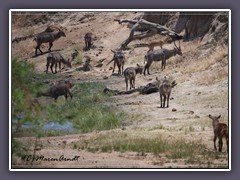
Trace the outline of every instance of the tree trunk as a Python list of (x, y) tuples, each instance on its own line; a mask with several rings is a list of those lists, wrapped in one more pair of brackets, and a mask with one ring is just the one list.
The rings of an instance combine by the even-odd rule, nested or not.
[(158, 85), (157, 87), (156, 83), (150, 83), (145, 86), (142, 86), (138, 88), (126, 91), (112, 90), (108, 88), (106, 88), (102, 91), (107, 94), (108, 93), (115, 95), (120, 95), (131, 94), (137, 92), (139, 92), (141, 94), (149, 94), (153, 93), (158, 92)]
[[(120, 19), (121, 20), (116, 19), (114, 20), (119, 22), (119, 24), (125, 23), (129, 23), (134, 24), (131, 30), (128, 38), (123, 42), (122, 42), (120, 47), (119, 48), (119, 49), (123, 49), (132, 41), (138, 39), (140, 40), (144, 38), (152, 36), (156, 34), (169, 35), (173, 40), (173, 41), (182, 39), (182, 36), (178, 35), (176, 32), (172, 31), (164, 26), (163, 26), (159, 24), (150, 22), (143, 19), (138, 20)], [(140, 27), (149, 30), (139, 33), (141, 34), (134, 34)]]

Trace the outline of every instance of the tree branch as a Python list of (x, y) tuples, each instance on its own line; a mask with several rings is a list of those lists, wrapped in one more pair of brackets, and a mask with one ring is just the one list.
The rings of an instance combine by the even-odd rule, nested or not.
[[(120, 19), (114, 19), (115, 22), (116, 20), (119, 24), (126, 23), (134, 24), (130, 32), (129, 36), (126, 40), (121, 43), (120, 49), (124, 49), (131, 41), (138, 39), (140, 39), (140, 40), (144, 38), (149, 37), (156, 34), (167, 35), (169, 35), (173, 40), (175, 43), (175, 40), (179, 40), (183, 38), (184, 37), (177, 34), (177, 33), (159, 24), (150, 22), (143, 19), (138, 20)], [(141, 28), (149, 30), (140, 34), (134, 35), (135, 31), (136, 31)]]

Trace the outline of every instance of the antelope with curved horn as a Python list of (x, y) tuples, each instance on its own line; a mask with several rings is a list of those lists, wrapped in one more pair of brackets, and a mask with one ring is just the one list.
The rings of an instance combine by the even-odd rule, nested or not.
[(166, 60), (172, 57), (177, 55), (177, 54), (181, 56), (182, 54), (181, 47), (179, 47), (181, 46), (177, 47), (176, 44), (174, 48), (169, 50), (170, 49), (161, 49), (148, 52), (147, 55), (144, 56), (145, 61), (147, 61), (146, 65), (144, 67), (144, 76), (147, 69), (147, 73), (150, 74), (149, 71), (149, 69), (153, 61), (162, 61), (162, 65), (161, 69), (164, 70), (166, 65)]
[(40, 48), (41, 44), (44, 43), (49, 43), (49, 47), (48, 50), (51, 51), (51, 47), (53, 46), (53, 42), (61, 37), (66, 37), (65, 33), (59, 28), (55, 26), (53, 26), (53, 27), (59, 31), (57, 31), (53, 30), (51, 25), (45, 30), (46, 31), (37, 34), (33, 40), (36, 41), (37, 44), (35, 48), (35, 54), (37, 57), (37, 50), (38, 50), (42, 53), (43, 53), (41, 49)]

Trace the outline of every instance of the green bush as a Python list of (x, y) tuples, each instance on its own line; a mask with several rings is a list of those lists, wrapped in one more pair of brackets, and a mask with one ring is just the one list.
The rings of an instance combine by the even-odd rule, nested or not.
[(80, 84), (76, 84), (73, 89), (73, 98), (65, 103), (58, 102), (58, 103), (49, 104), (47, 107), (48, 114), (48, 118), (54, 121), (54, 120), (61, 123), (65, 120), (72, 122), (74, 127), (84, 133), (90, 132), (96, 130), (105, 130), (120, 127), (121, 122), (123, 118), (124, 114), (120, 112), (120, 113), (114, 108), (106, 104), (109, 98), (109, 96), (103, 93), (104, 86), (99, 83), (82, 83)]
[(51, 133), (46, 132), (45, 135), (41, 130), (41, 126), (48, 123), (55, 122), (62, 124), (69, 122), (73, 123), (74, 131), (78, 129), (78, 132), (85, 133), (97, 130), (105, 130), (120, 127), (124, 114), (120, 112), (115, 108), (107, 104), (109, 100), (109, 95), (103, 94), (104, 84), (92, 82), (76, 84), (71, 90), (73, 94), (73, 98), (66, 101), (59, 97), (56, 103), (52, 98), (49, 98), (53, 101), (48, 101), (44, 104), (39, 104), (36, 100), (36, 95), (40, 92), (46, 91), (48, 85), (42, 82), (47, 78), (52, 78), (52, 75), (42, 74), (34, 74), (34, 66), (24, 61), (17, 61), (15, 58), (12, 62), (12, 120), (17, 121), (16, 130), (14, 131), (19, 131), (22, 124), (27, 123), (31, 124), (33, 132), (37, 132), (36, 134), (43, 136), (54, 135), (61, 135), (61, 133), (51, 131)]

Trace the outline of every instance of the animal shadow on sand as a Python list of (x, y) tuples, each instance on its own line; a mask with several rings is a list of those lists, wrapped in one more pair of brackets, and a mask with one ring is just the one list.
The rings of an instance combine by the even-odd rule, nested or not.
[(62, 49), (55, 49), (57, 50), (53, 50), (49, 51), (49, 50), (37, 55), (34, 54), (31, 58), (35, 58), (42, 55), (47, 54), (51, 52), (56, 52), (64, 50)]

